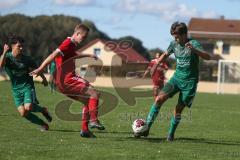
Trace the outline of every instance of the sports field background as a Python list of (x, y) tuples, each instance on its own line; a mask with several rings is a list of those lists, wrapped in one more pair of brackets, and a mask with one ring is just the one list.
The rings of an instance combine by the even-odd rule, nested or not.
[[(10, 87), (10, 82), (0, 82), (0, 160), (9, 159), (20, 160), (31, 159), (59, 159), (57, 160), (68, 159), (84, 160), (99, 159), (165, 159), (169, 160), (208, 159), (214, 160), (217, 159), (228, 160), (240, 159), (240, 99), (239, 95), (222, 95), (198, 93), (195, 99), (192, 109), (186, 109), (184, 113), (182, 122), (176, 132), (176, 140), (172, 143), (166, 142), (166, 138), (171, 112), (177, 100), (177, 96), (165, 103), (161, 112), (162, 117), (154, 124), (148, 138), (136, 139), (132, 137), (131, 123), (136, 118), (145, 118), (153, 99), (151, 98), (145, 98), (137, 99), (137, 104), (134, 106), (129, 106), (118, 97), (120, 101), (118, 107), (100, 118), (107, 130), (103, 131), (93, 131), (97, 138), (95, 139), (83, 139), (79, 135), (80, 122), (70, 122), (59, 119), (55, 114), (55, 105), (60, 101), (67, 98), (57, 93), (51, 94), (49, 88), (44, 88), (41, 84), (36, 84), (38, 98), (41, 104), (47, 106), (52, 114), (54, 119), (50, 126), (50, 131), (46, 132), (40, 132), (37, 126), (31, 124), (21, 117), (15, 107), (12, 98)], [(75, 102), (71, 108), (72, 113), (77, 113), (81, 112), (80, 104)], [(115, 89), (107, 88), (100, 89), (116, 95)]]

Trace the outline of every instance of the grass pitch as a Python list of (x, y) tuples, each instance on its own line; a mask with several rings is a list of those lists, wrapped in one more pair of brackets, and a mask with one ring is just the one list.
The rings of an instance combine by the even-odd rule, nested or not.
[[(12, 159), (16, 160), (35, 159), (56, 159), (60, 160), (71, 159), (84, 159), (88, 160), (97, 159), (112, 159), (151, 159), (182, 160), (195, 159), (228, 160), (240, 159), (240, 99), (239, 95), (222, 95), (198, 93), (194, 101), (192, 109), (185, 109), (181, 123), (178, 128), (176, 134), (176, 139), (172, 144), (165, 141), (168, 129), (171, 112), (177, 101), (177, 96), (167, 101), (164, 105), (161, 111), (161, 115), (154, 124), (151, 130), (148, 138), (135, 139), (132, 135), (131, 125), (133, 120), (137, 118), (145, 118), (153, 101), (153, 98), (138, 98), (136, 106), (129, 106), (118, 97), (119, 103), (117, 107), (112, 111), (104, 115), (100, 118), (106, 129), (105, 131), (93, 131), (97, 138), (95, 139), (84, 139), (79, 136), (80, 121), (64, 121), (55, 115), (55, 106), (61, 100), (67, 98), (57, 93), (51, 94), (49, 88), (44, 88), (41, 84), (36, 84), (38, 98), (41, 104), (48, 107), (53, 116), (53, 121), (50, 125), (50, 131), (46, 132), (40, 132), (37, 126), (31, 124), (21, 117), (17, 111), (12, 98), (10, 86), (10, 82), (0, 82), (0, 159)], [(82, 111), (79, 103), (75, 102), (70, 108), (72, 113), (78, 113)], [(101, 89), (113, 94), (117, 95), (114, 89)]]

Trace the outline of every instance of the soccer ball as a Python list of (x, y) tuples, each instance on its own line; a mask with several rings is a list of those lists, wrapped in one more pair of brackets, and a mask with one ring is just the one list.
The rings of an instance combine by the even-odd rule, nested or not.
[(135, 137), (138, 137), (141, 133), (146, 131), (148, 128), (145, 120), (143, 119), (137, 119), (133, 122), (132, 126), (133, 132)]

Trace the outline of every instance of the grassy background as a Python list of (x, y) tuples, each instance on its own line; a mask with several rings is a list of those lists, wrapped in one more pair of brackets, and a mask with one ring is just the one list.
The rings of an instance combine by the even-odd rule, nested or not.
[[(151, 98), (138, 98), (136, 106), (129, 106), (118, 97), (119, 101), (119, 105), (112, 111), (100, 117), (100, 119), (107, 129), (104, 131), (93, 131), (97, 138), (95, 139), (83, 139), (79, 135), (80, 122), (74, 121), (64, 121), (58, 118), (55, 113), (55, 106), (61, 99), (68, 99), (57, 93), (51, 94), (49, 88), (44, 88), (41, 84), (36, 84), (38, 98), (41, 104), (47, 106), (52, 114), (54, 119), (50, 126), (50, 131), (46, 132), (40, 132), (38, 127), (28, 122), (19, 115), (13, 101), (9, 82), (0, 82), (0, 159), (38, 159), (59, 159), (86, 159), (88, 160), (95, 159), (166, 159), (171, 160), (176, 159), (180, 160), (197, 159), (209, 159), (213, 160), (218, 159), (227, 160), (240, 159), (240, 127), (239, 123), (240, 117), (240, 99), (239, 95), (222, 95), (198, 93), (195, 99), (192, 109), (185, 109), (182, 121), (176, 133), (176, 139), (173, 143), (169, 143), (165, 140), (167, 134), (171, 112), (177, 101), (177, 95), (165, 103), (161, 111), (161, 117), (157, 119), (152, 128), (148, 138), (136, 139), (132, 137), (131, 124), (133, 120), (140, 117), (145, 118), (153, 99)], [(81, 112), (81, 108), (79, 103), (75, 102), (71, 107), (71, 111), (75, 113)], [(116, 95), (114, 89), (101, 89), (106, 91)]]

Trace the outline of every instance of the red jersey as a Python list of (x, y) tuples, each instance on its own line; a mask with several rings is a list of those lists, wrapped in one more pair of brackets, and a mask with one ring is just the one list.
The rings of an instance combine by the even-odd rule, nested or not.
[[(165, 78), (164, 74), (164, 70), (167, 70), (168, 69), (168, 65), (167, 67), (166, 63), (162, 63), (159, 65), (158, 66), (153, 74), (151, 75), (153, 83), (155, 84), (153, 85), (159, 85), (159, 83), (162, 83), (163, 84)], [(150, 69), (155, 65), (157, 65), (157, 59), (153, 59), (153, 61), (152, 59), (148, 66), (148, 69)]]
[(57, 49), (61, 54), (62, 55), (58, 55), (55, 59), (56, 65), (56, 69), (55, 80), (57, 85), (61, 85), (68, 81), (69, 81), (76, 75), (75, 72), (75, 61), (74, 57), (76, 56), (76, 52), (77, 46), (71, 38), (72, 37), (69, 37), (65, 39)]

